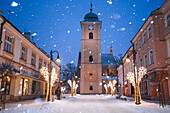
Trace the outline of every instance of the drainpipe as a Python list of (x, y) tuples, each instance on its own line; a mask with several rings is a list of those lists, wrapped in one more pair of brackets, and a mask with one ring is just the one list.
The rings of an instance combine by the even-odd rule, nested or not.
[[(4, 20), (1, 24), (0, 37), (0, 46), (2, 42), (2, 39), (1, 41), (2, 37), (3, 27), (6, 22), (6, 19), (4, 19)], [(0, 10), (0, 16), (3, 17), (1, 16), (3, 12)]]

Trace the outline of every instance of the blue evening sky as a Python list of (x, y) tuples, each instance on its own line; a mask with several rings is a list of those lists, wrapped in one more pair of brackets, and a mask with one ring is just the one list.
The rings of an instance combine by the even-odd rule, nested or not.
[[(81, 30), (80, 21), (82, 21), (85, 15), (85, 14), (89, 13), (90, 5), (91, 1), (93, 2), (93, 12), (99, 16), (99, 20), (102, 21), (101, 38), (101, 49), (102, 53), (109, 53), (110, 47), (112, 43), (114, 57), (115, 56), (125, 53), (131, 44), (130, 41), (135, 35), (150, 14), (154, 10), (160, 7), (165, 1), (165, 0), (0, 0), (0, 10), (2, 10), (4, 15), (8, 20), (8, 10), (12, 11), (11, 12), (10, 17), (10, 21), (22, 32), (24, 32), (24, 29), (31, 32), (31, 34), (35, 33), (37, 34), (34, 39), (38, 47), (43, 48), (46, 52), (50, 53), (50, 50), (55, 50), (59, 51), (62, 60), (61, 65), (72, 62), (77, 66), (78, 53), (81, 49)], [(53, 56), (56, 57), (56, 55)]]

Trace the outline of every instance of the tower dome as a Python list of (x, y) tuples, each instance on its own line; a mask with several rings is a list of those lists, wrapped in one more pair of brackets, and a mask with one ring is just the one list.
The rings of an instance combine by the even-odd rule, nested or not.
[(84, 18), (84, 21), (99, 21), (98, 18), (98, 16), (94, 13), (92, 13), (92, 3), (91, 6), (90, 13), (86, 14)]

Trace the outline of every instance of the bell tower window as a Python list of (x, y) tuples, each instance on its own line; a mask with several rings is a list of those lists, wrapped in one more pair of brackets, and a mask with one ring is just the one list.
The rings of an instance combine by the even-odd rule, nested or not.
[(93, 33), (91, 31), (89, 34), (89, 39), (93, 39)]
[(93, 86), (89, 86), (89, 90), (93, 90)]
[(91, 56), (93, 55), (89, 56), (89, 62), (92, 62), (93, 60), (93, 56)]

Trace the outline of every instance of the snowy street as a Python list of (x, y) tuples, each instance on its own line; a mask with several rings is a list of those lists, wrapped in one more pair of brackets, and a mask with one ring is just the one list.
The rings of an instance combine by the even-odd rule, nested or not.
[(71, 97), (67, 95), (67, 97), (61, 100), (55, 100), (54, 102), (46, 103), (44, 99), (27, 100), (27, 101), (11, 103), (7, 103), (6, 108), (9, 110), (5, 111), (0, 111), (3, 113), (53, 113), (51, 112), (58, 113), (166, 113), (170, 112), (170, 106), (168, 105), (164, 108), (159, 108), (159, 104), (151, 103), (150, 103), (143, 101), (141, 105), (136, 105), (133, 103), (135, 102), (130, 100), (126, 101), (117, 99), (114, 97), (109, 96), (111, 95), (105, 96), (107, 95), (79, 95), (72, 97)]

